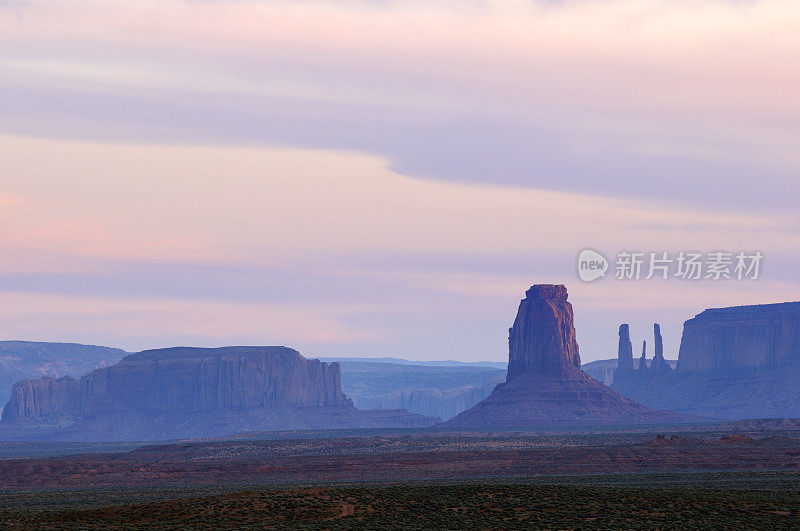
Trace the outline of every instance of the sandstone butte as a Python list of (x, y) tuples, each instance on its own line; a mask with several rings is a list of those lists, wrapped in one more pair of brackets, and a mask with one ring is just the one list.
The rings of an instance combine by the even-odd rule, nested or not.
[(564, 285), (534, 285), (526, 293), (526, 297), (521, 301), (515, 321), (509, 331), (509, 368), (506, 381), (498, 385), (488, 398), (444, 424), (450, 428), (519, 428), (534, 427), (656, 423), (663, 424), (683, 422), (683, 417), (668, 411), (656, 411), (621, 395), (580, 370), (580, 355), (575, 333), (573, 309)]

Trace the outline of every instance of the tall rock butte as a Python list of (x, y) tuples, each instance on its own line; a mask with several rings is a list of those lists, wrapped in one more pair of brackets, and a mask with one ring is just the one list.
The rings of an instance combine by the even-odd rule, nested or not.
[(47, 439), (72, 440), (148, 440), (229, 435), (244, 431), (381, 427), (417, 427), (433, 424), (436, 419), (410, 414), (404, 411), (363, 411), (356, 409), (342, 391), (339, 364), (304, 358), (295, 350), (284, 347), (244, 347), (198, 348), (178, 347), (146, 351), (127, 356), (115, 365), (90, 372), (77, 380), (70, 377), (19, 381), (13, 386), (11, 398), (3, 410), (1, 427)]
[(681, 422), (681, 417), (668, 411), (655, 411), (620, 395), (580, 370), (580, 360), (574, 326), (573, 308), (567, 299), (567, 288), (562, 285), (534, 285), (526, 293), (526, 298), (521, 301), (516, 319), (509, 333), (509, 370), (506, 382), (498, 385), (489, 397), (443, 425), (450, 428), (514, 428), (602, 424), (655, 423)]

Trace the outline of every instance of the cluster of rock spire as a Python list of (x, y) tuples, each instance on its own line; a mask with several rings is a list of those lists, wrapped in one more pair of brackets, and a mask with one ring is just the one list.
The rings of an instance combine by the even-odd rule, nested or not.
[(614, 380), (616, 381), (623, 377), (634, 375), (643, 377), (652, 374), (661, 374), (669, 372), (673, 370), (663, 357), (663, 343), (659, 324), (655, 322), (654, 327), (655, 351), (654, 357), (648, 367), (646, 352), (646, 340), (643, 341), (642, 351), (638, 366), (634, 369), (632, 345), (630, 337), (630, 328), (628, 324), (620, 324), (619, 330), (618, 366), (614, 373)]
[(630, 360), (629, 334), (627, 325), (620, 326), (620, 341), (619, 368), (614, 372), (613, 388), (622, 394), (656, 409), (679, 410), (683, 413), (711, 418), (732, 419), (759, 418), (794, 418), (800, 415), (800, 301), (771, 304), (708, 309), (684, 322), (677, 363), (664, 366), (659, 330), (657, 324), (655, 355), (645, 373), (648, 377), (640, 377)]

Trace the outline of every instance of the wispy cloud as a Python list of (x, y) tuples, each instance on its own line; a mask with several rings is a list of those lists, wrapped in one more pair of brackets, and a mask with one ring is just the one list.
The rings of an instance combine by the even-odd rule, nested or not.
[(387, 160), (355, 153), (305, 150), (176, 146), (115, 145), (4, 137), (1, 150), (7, 175), (3, 186), (13, 194), (27, 197), (26, 203), (8, 223), (16, 229), (2, 234), (3, 244), (80, 252), (91, 256), (225, 261), (254, 260), (262, 251), (395, 252), (516, 253), (523, 248), (546, 254), (569, 253), (587, 244), (608, 247), (624, 242), (627, 247), (710, 248), (730, 246), (772, 248), (798, 247), (798, 238), (792, 218), (706, 212), (645, 202), (509, 186), (436, 182), (402, 176), (389, 169)]
[(604, 1), (452, 3), (293, 2), (146, 0), (139, 2), (95, 1), (17, 2), (0, 7), (3, 130), (9, 133), (142, 141), (187, 141), (209, 143), (274, 143), (314, 148), (342, 148), (386, 157), (400, 173), (428, 178), (508, 183), (542, 188), (756, 211), (792, 210), (786, 191), (797, 193), (799, 105), (794, 95), (800, 87), (797, 51), (800, 47), (800, 17), (792, 1), (732, 2), (719, 0), (610, 2)]

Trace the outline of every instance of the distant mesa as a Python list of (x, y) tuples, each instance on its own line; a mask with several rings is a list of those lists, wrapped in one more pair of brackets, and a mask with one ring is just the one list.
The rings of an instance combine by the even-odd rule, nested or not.
[(644, 374), (627, 372), (627, 351), (621, 348), (618, 355), (618, 366), (612, 387), (621, 393), (654, 408), (663, 408), (687, 414), (733, 420), (751, 418), (800, 417), (800, 301), (775, 304), (708, 309), (685, 322), (676, 370), (664, 360), (660, 326), (655, 324), (656, 351), (648, 372)]
[[(498, 383), (505, 381), (505, 362), (500, 367), (462, 363), (442, 362), (410, 363), (405, 360), (396, 360), (404, 363), (368, 360), (355, 360), (339, 359), (342, 377), (342, 389), (358, 409), (404, 409), (414, 413), (448, 420), (486, 398)], [(448, 365), (432, 365), (436, 363), (443, 363)]]
[[(517, 428), (549, 426), (681, 422), (681, 416), (667, 411), (657, 411), (622, 396), (580, 370), (580, 358), (575, 334), (573, 309), (567, 298), (567, 288), (562, 285), (534, 285), (526, 293), (526, 298), (521, 301), (516, 319), (509, 333), (509, 369), (506, 382), (498, 385), (488, 398), (444, 424), (450, 428)], [(621, 345), (627, 331), (620, 328)]]
[(90, 372), (78, 380), (71, 377), (24, 380), (13, 385), (11, 397), (2, 414), (2, 428), (28, 436), (64, 440), (151, 440), (196, 437), (224, 436), (244, 431), (365, 428), (374, 427), (420, 427), (434, 424), (438, 419), (409, 414), (405, 411), (364, 411), (356, 409), (342, 391), (339, 364), (304, 359), (296, 350), (284, 347), (244, 347), (202, 348), (178, 347), (146, 351), (127, 356), (115, 365)]

